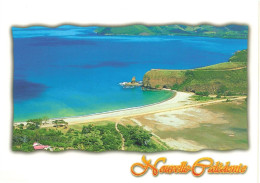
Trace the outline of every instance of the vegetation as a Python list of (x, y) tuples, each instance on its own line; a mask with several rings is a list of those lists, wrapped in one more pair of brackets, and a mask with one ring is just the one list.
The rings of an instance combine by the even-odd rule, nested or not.
[(243, 62), (247, 63), (248, 51), (249, 50), (240, 50), (242, 51), (237, 51), (231, 58), (230, 56), (229, 62)]
[(42, 144), (49, 145), (53, 147), (65, 148), (69, 147), (71, 143), (71, 139), (67, 136), (66, 136), (60, 131), (49, 129), (48, 131), (46, 128), (34, 129), (24, 129), (14, 128), (13, 131), (12, 145), (12, 149), (15, 151), (23, 151), (27, 152), (34, 151), (33, 144), (34, 142), (38, 142)]
[(98, 27), (95, 31), (97, 34), (102, 35), (144, 35), (142, 36), (149, 35), (171, 35), (192, 36), (198, 36), (213, 37), (230, 38), (247, 39), (248, 35), (248, 26), (242, 25), (232, 25), (222, 26), (202, 25), (190, 26), (186, 25), (174, 24), (175, 25), (156, 26), (134, 25), (125, 26), (111, 27)]
[(245, 62), (223, 62), (225, 63), (221, 63), (213, 65), (200, 68), (195, 69), (198, 70), (213, 70), (211, 71), (221, 70), (221, 71), (225, 70), (229, 71), (227, 70), (233, 70), (239, 68), (246, 67), (247, 65), (247, 63)]
[(160, 88), (160, 85), (157, 84), (155, 87), (156, 89)]
[[(73, 144), (74, 149), (84, 150), (89, 151), (97, 151), (115, 150), (119, 150), (122, 144), (121, 143), (121, 138), (120, 134), (116, 131), (114, 123), (108, 123), (110, 124), (99, 126), (91, 125), (83, 126), (82, 130), (79, 134), (77, 131), (77, 138), (74, 139)], [(75, 130), (74, 132), (72, 135), (75, 135)]]
[(195, 92), (197, 94), (202, 96), (206, 96), (210, 94), (215, 94), (219, 96), (217, 97), (224, 96), (239, 95), (243, 95), (247, 94), (247, 88), (248, 84), (247, 79), (247, 64), (244, 59), (247, 52), (247, 50), (244, 50), (237, 52), (230, 58), (229, 62), (214, 65), (196, 69), (188, 70), (158, 70), (154, 69), (150, 71), (145, 74), (143, 80), (143, 84), (145, 88), (157, 88), (154, 86), (160, 85), (165, 87), (163, 88), (169, 88), (174, 90)]
[(50, 145), (57, 150), (76, 149), (88, 151), (96, 151), (115, 150), (119, 150), (121, 146), (121, 138), (120, 134), (116, 131), (113, 122), (105, 125), (99, 126), (90, 125), (86, 126), (83, 126), (81, 131), (71, 128), (66, 131), (62, 132), (61, 130), (53, 129), (41, 128), (35, 129), (31, 129), (25, 128), (27, 129), (14, 128), (13, 133), (13, 150), (22, 151), (34, 151), (32, 144), (36, 142), (46, 145)]
[(197, 95), (192, 96), (193, 99), (197, 101), (204, 101), (213, 100), (214, 98), (213, 97), (205, 96)]
[(27, 122), (26, 126), (25, 126), (22, 124), (19, 125), (19, 128), (22, 129), (25, 127), (25, 128), (31, 130), (39, 129), (41, 125), (45, 124), (48, 120), (50, 118), (46, 117), (41, 117), (43, 118), (39, 118), (31, 119), (27, 120)]
[[(22, 124), (17, 125), (13, 130), (12, 149), (15, 151), (22, 151), (29, 152), (34, 151), (33, 145), (34, 141), (44, 145), (48, 145), (52, 147), (54, 151), (60, 151), (70, 149), (75, 149), (87, 151), (92, 151), (99, 152), (103, 151), (120, 150), (122, 146), (122, 140), (120, 134), (116, 131), (115, 127), (115, 123), (111, 122), (105, 122), (98, 125), (91, 124), (85, 125), (71, 125), (70, 128), (65, 128), (57, 129), (58, 125), (65, 122), (62, 120), (55, 120), (53, 124), (56, 127), (44, 128), (36, 128), (35, 123), (30, 123), (30, 125), (26, 125), (26, 127)], [(129, 126), (125, 127), (119, 124), (119, 128), (125, 139), (126, 150), (135, 150), (147, 152), (162, 150), (166, 150), (164, 148), (154, 142), (151, 138), (152, 134), (138, 126)]]
[(152, 135), (151, 133), (143, 129), (142, 127), (138, 126), (134, 126), (128, 125), (124, 126), (119, 124), (118, 127), (118, 128), (122, 134), (125, 140), (125, 149), (129, 151), (133, 151), (150, 152), (156, 152), (166, 150), (166, 148), (156, 143), (151, 139)]
[(203, 91), (199, 92), (195, 92), (196, 95), (203, 96), (208, 96), (209, 94), (209, 92), (207, 91)]
[(55, 120), (52, 122), (54, 125), (54, 127), (58, 128), (59, 127), (63, 127), (63, 125), (66, 129), (68, 127), (68, 123), (63, 120)]

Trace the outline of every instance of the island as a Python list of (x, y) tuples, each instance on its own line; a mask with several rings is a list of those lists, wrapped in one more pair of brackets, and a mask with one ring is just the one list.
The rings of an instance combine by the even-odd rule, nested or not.
[(123, 82), (119, 84), (125, 88), (129, 88), (138, 87), (143, 85), (143, 82), (141, 81), (136, 81), (136, 77), (134, 76), (133, 75), (131, 82)]

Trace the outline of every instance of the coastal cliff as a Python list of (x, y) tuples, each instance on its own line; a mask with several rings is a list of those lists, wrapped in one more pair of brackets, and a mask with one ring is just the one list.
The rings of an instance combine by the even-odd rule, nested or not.
[(187, 70), (165, 70), (153, 69), (149, 71), (144, 75), (143, 80), (143, 87), (149, 89), (160, 89), (164, 88), (177, 90), (181, 91), (198, 92), (203, 92), (207, 91), (211, 94), (216, 94), (221, 90), (222, 93), (237, 94), (247, 94), (248, 81), (247, 80), (247, 50), (237, 51), (232, 57), (231, 56), (228, 62), (218, 64), (210, 66), (195, 69)]

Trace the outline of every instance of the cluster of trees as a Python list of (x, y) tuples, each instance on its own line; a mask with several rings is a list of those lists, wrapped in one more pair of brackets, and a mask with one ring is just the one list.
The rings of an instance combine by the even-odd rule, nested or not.
[(108, 125), (97, 126), (91, 125), (83, 126), (82, 131), (78, 132), (74, 130), (70, 130), (66, 133), (69, 134), (74, 134), (78, 138), (74, 138), (73, 143), (73, 147), (76, 149), (84, 150), (89, 151), (98, 151), (115, 150), (119, 150), (122, 144), (121, 138), (120, 134), (116, 131), (114, 124), (106, 124)]
[[(13, 127), (12, 148), (15, 151), (22, 151), (29, 152), (34, 151), (33, 145), (34, 141), (44, 145), (48, 145), (52, 147), (54, 151), (58, 151), (70, 149), (77, 149), (87, 151), (93, 151), (97, 152), (111, 150), (120, 150), (122, 146), (122, 139), (120, 134), (121, 132), (125, 141), (124, 143), (126, 150), (135, 151), (153, 152), (162, 150), (166, 149), (151, 140), (152, 134), (141, 127), (137, 126), (133, 126), (127, 125), (128, 126), (118, 125), (119, 133), (116, 129), (114, 123), (108, 123), (105, 125), (94, 125), (92, 124), (84, 126), (79, 130), (72, 128), (68, 128), (68, 123), (63, 120), (54, 120), (52, 123), (56, 129), (47, 128), (40, 128), (44, 120), (41, 118), (37, 119), (32, 119), (28, 120), (26, 125), (22, 124)], [(66, 128), (59, 129), (57, 128), (61, 126), (65, 126)]]
[(63, 127), (64, 125), (65, 130), (68, 126), (68, 122), (66, 122), (63, 120), (55, 120), (51, 123), (55, 125), (53, 126), (57, 128), (59, 127)]
[[(24, 128), (29, 130), (33, 130), (38, 129), (43, 125), (46, 124), (49, 119), (50, 118), (45, 117), (44, 118), (40, 118), (32, 119), (27, 120), (26, 125), (22, 124), (22, 123), (18, 125), (19, 130), (20, 129), (24, 129)], [(52, 122), (53, 126), (57, 128), (60, 127), (64, 127), (66, 129), (68, 127), (68, 123), (66, 121), (62, 120), (55, 120), (53, 121)]]
[(23, 151), (27, 152), (34, 151), (33, 146), (32, 146), (34, 142), (38, 142), (45, 145), (49, 145), (53, 147), (61, 147), (65, 148), (69, 146), (70, 142), (70, 139), (64, 135), (61, 131), (50, 129), (43, 128), (33, 129), (26, 129), (14, 128), (13, 130), (12, 145), (12, 149), (15, 151)]
[[(64, 133), (57, 129), (53, 129), (30, 127), (35, 123), (29, 123), (31, 124), (22, 127), (18, 126), (13, 128), (12, 149), (15, 151), (23, 151), (27, 152), (34, 151), (33, 146), (32, 146), (34, 142), (38, 142), (45, 145), (49, 145), (53, 147), (57, 151), (69, 149), (77, 149), (89, 151), (119, 150), (122, 144), (121, 137), (119, 133), (115, 129), (114, 124), (109, 124), (100, 126), (96, 126), (92, 125), (84, 126), (81, 131), (71, 128)], [(58, 123), (56, 121), (54, 124)]]
[(125, 145), (129, 145), (134, 144), (140, 146), (149, 146), (151, 143), (151, 139), (150, 139), (152, 135), (149, 132), (138, 126), (134, 126), (126, 125), (128, 126), (118, 125), (118, 128), (123, 135), (123, 136), (125, 140)]
[(134, 126), (128, 125), (124, 126), (119, 124), (118, 127), (124, 138), (125, 142), (125, 149), (129, 151), (133, 151), (152, 152), (156, 152), (166, 150), (165, 148), (154, 143), (155, 142), (151, 140), (152, 134), (148, 131), (139, 126)]
[(47, 117), (42, 117), (44, 118), (39, 118), (31, 119), (27, 120), (27, 121), (26, 125), (22, 124), (22, 123), (18, 125), (19, 130), (20, 129), (24, 129), (25, 128), (29, 130), (32, 130), (39, 129), (41, 125), (45, 124), (50, 119)]

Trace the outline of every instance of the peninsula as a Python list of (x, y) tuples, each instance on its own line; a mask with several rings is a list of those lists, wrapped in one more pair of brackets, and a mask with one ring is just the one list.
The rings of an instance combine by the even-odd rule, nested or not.
[(248, 86), (247, 81), (247, 50), (242, 50), (236, 52), (227, 62), (195, 69), (183, 70), (173, 70), (157, 69), (153, 69), (144, 74), (143, 81), (143, 87), (149, 89), (169, 89), (196, 93), (203, 92), (208, 92), (208, 94), (216, 94), (220, 93), (224, 95), (246, 95)]

